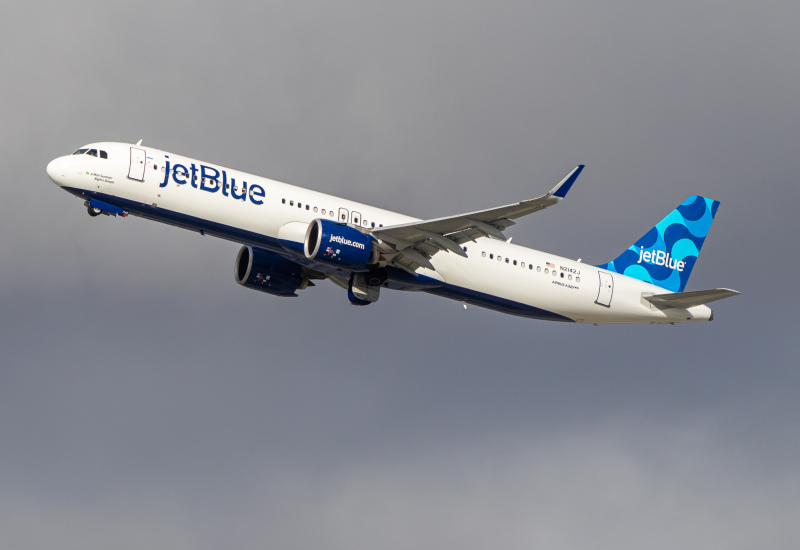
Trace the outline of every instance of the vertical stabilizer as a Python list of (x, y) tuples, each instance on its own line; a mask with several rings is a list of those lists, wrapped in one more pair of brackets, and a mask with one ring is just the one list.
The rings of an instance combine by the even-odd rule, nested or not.
[(686, 200), (612, 262), (597, 267), (645, 281), (674, 292), (683, 292), (720, 203), (714, 200), (698, 196), (692, 196)]

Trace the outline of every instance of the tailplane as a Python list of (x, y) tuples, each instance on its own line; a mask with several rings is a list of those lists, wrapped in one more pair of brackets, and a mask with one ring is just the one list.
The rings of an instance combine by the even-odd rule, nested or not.
[(697, 291), (672, 293), (653, 295), (643, 295), (643, 298), (658, 307), (688, 309), (700, 305), (705, 305), (712, 302), (741, 294), (734, 290), (722, 288), (717, 289), (703, 290)]
[(614, 260), (597, 267), (645, 281), (674, 292), (683, 292), (720, 203), (714, 200), (698, 196), (692, 196), (687, 199)]

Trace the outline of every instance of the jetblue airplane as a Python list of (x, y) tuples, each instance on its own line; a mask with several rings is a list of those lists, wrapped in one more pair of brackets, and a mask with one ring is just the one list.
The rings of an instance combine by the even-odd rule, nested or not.
[(245, 287), (277, 296), (297, 296), (297, 291), (314, 285), (315, 280), (328, 279), (345, 290), (350, 303), (362, 306), (377, 302), (382, 289), (420, 291), (509, 314), (543, 320), (588, 323), (677, 323), (713, 320), (713, 312), (706, 304), (740, 293), (727, 289), (684, 291), (720, 202), (699, 196), (689, 197), (613, 261), (595, 266), (513, 244), (503, 233), (515, 220), (561, 202), (585, 167), (580, 164), (544, 196), (509, 205), (431, 220), (420, 219), (143, 146), (140, 141), (136, 145), (107, 142), (89, 144), (48, 164), (46, 173), (60, 187), (83, 200), (90, 216), (139, 216), (243, 244), (234, 263), (235, 282)]

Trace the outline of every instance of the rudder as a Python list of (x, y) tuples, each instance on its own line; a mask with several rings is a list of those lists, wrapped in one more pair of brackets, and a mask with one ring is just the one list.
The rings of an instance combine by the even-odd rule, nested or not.
[(674, 292), (683, 292), (685, 288), (704, 241), (708, 233), (720, 203), (714, 200), (699, 196), (693, 196), (688, 198), (613, 261), (596, 267), (645, 281)]

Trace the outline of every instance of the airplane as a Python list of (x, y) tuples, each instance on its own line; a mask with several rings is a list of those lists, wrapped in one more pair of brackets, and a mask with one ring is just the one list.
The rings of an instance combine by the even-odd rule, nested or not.
[(377, 302), (382, 289), (418, 291), (517, 316), (554, 321), (601, 324), (669, 324), (714, 320), (708, 303), (740, 294), (727, 288), (684, 291), (720, 202), (700, 196), (689, 197), (614, 260), (596, 266), (510, 243), (504, 232), (519, 218), (562, 202), (585, 167), (580, 164), (545, 195), (513, 204), (452, 216), (424, 220), (144, 146), (141, 139), (137, 144), (102, 142), (86, 145), (47, 164), (47, 175), (62, 189), (83, 200), (89, 216), (137, 216), (243, 244), (234, 262), (235, 281), (243, 287), (282, 297), (298, 296), (297, 291), (315, 286), (314, 281), (328, 279), (346, 291), (349, 302), (360, 307)]

